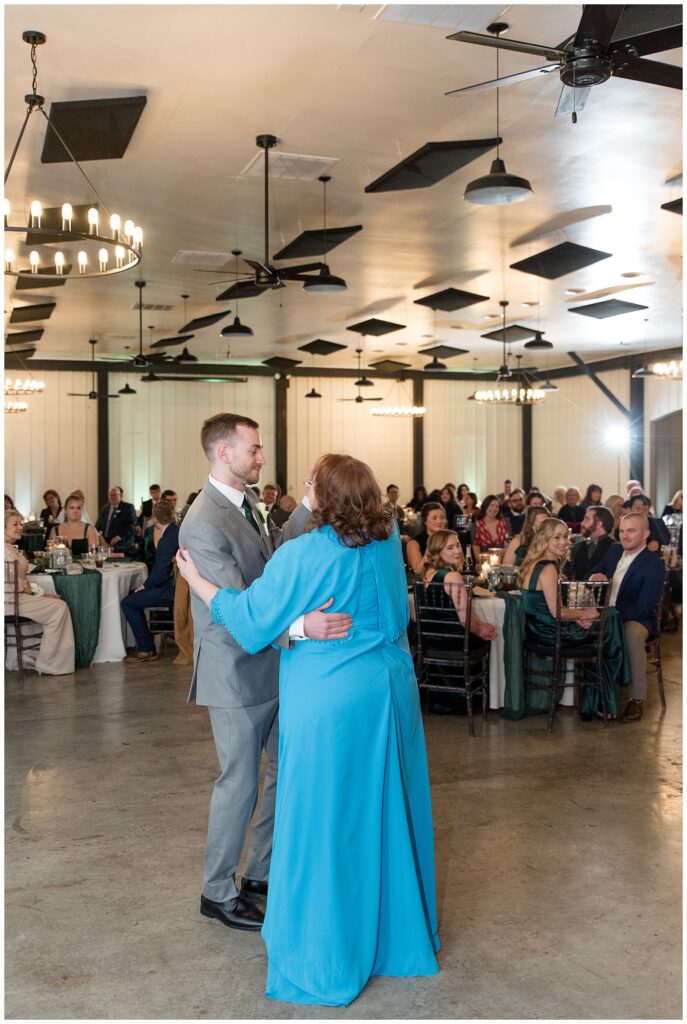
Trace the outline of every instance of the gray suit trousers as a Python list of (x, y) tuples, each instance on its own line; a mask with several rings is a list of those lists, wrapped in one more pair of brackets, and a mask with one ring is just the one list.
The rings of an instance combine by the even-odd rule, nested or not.
[(205, 853), (205, 873), (203, 893), (207, 898), (219, 902), (232, 901), (238, 895), (235, 876), (249, 825), (257, 804), (261, 753), (264, 748), (268, 760), (260, 809), (253, 830), (244, 873), (247, 878), (260, 881), (268, 879), (272, 845), (278, 757), (278, 700), (274, 698), (262, 704), (241, 708), (208, 707), (221, 773), (215, 782), (210, 804), (208, 831)]

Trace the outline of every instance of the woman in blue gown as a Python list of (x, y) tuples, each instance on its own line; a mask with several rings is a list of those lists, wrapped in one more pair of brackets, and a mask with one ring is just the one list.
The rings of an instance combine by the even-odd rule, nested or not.
[(267, 909), (262, 933), (268, 951), (267, 997), (296, 1003), (347, 1006), (374, 975), (413, 976), (436, 974), (438, 949), (431, 808), (427, 762), (415, 674), (407, 643), (408, 603), (399, 534), (383, 508), (380, 491), (368, 466), (346, 455), (326, 455), (316, 465), (310, 494), (315, 528), (278, 549), (257, 581), (244, 591), (220, 590), (200, 577), (185, 549), (178, 560), (180, 572), (246, 652), (258, 653), (300, 615), (333, 598), (332, 611), (347, 610), (354, 622), (346, 640), (302, 641), (280, 655), (279, 770)]

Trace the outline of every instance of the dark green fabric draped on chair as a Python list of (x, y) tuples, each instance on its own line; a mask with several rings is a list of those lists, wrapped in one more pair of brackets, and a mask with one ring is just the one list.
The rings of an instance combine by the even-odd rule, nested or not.
[(100, 622), (102, 577), (98, 570), (84, 570), (81, 575), (54, 574), (53, 580), (57, 594), (64, 599), (70, 610), (74, 630), (76, 654), (76, 668), (88, 667), (91, 663), (98, 643)]

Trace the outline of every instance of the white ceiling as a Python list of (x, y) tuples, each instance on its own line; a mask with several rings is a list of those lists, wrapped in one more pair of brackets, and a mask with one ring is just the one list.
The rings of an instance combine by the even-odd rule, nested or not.
[[(90, 162), (85, 166), (109, 208), (131, 216), (144, 228), (144, 302), (173, 305), (169, 312), (144, 313), (144, 326), (155, 325), (154, 338), (175, 332), (185, 323), (181, 293), (190, 293), (189, 318), (235, 307), (214, 300), (227, 285), (172, 260), (179, 250), (228, 252), (235, 246), (251, 257), (262, 258), (262, 179), (241, 174), (254, 158), (256, 133), (276, 133), (282, 152), (336, 158), (328, 193), (329, 226), (363, 224), (363, 231), (330, 253), (331, 270), (348, 281), (347, 293), (310, 295), (297, 284), (240, 303), (240, 319), (254, 328), (255, 338), (231, 342), (231, 363), (257, 362), (275, 354), (312, 361), (296, 347), (319, 336), (350, 348), (319, 362), (329, 367), (354, 365), (357, 337), (345, 327), (374, 315), (407, 325), (405, 330), (366, 342), (366, 358), (398, 357), (419, 369), (428, 359), (416, 353), (435, 338), (433, 313), (412, 301), (449, 285), (490, 296), (489, 302), (437, 317), (436, 340), (470, 350), (449, 364), (456, 369), (497, 367), (501, 346), (480, 337), (502, 297), (510, 300), (509, 319), (541, 328), (556, 347), (538, 366), (570, 365), (565, 352), (573, 349), (587, 359), (681, 344), (682, 218), (659, 208), (683, 190), (664, 183), (681, 170), (681, 92), (613, 78), (592, 91), (577, 125), (553, 115), (561, 86), (555, 74), (501, 90), (502, 155), (510, 172), (530, 178), (535, 197), (512, 207), (477, 207), (462, 200), (466, 182), (488, 172), (491, 153), (426, 190), (365, 195), (363, 187), (427, 141), (495, 136), (495, 91), (445, 98), (446, 90), (495, 77), (495, 51), (445, 40), (451, 28), (397, 22), (399, 5), (87, 5), (5, 6), (5, 148), (9, 153), (19, 130), (31, 81), (28, 46), (20, 40), (23, 29), (40, 29), (49, 39), (39, 50), (39, 90), (51, 101), (146, 93), (148, 102), (123, 160)], [(99, 339), (98, 356), (123, 355), (138, 342), (136, 271), (105, 279), (69, 282), (62, 288), (17, 293), (6, 276), (5, 310), (53, 295), (58, 303), (38, 348), (37, 358), (88, 358), (88, 338)], [(6, 189), (15, 210), (34, 197), (49, 205), (89, 202), (91, 198), (73, 166), (39, 164), (45, 125), (34, 116)], [(321, 227), (320, 183), (279, 179), (271, 184), (271, 253), (305, 229)], [(513, 5), (503, 8), (512, 38), (554, 45), (576, 31), (581, 5)], [(613, 253), (612, 258), (552, 282), (508, 268), (510, 264), (567, 240)], [(612, 293), (650, 308), (601, 321), (568, 313), (569, 288)], [(572, 210), (609, 204), (613, 211), (517, 245), (513, 242)], [(206, 362), (223, 358), (226, 347), (218, 333), (225, 321), (196, 334), (189, 348)], [(431, 8), (449, 21), (472, 9), (470, 28), (483, 30), (499, 7), (478, 5), (472, 8)], [(501, 75), (536, 66), (538, 58), (504, 52)], [(655, 56), (681, 65), (680, 50)]]

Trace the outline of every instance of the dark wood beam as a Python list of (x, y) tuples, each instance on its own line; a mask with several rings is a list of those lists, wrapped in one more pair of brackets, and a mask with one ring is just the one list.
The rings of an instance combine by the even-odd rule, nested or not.
[(289, 386), (289, 381), (285, 376), (280, 374), (275, 380), (275, 472), (276, 482), (281, 489), (282, 494), (287, 493), (288, 480), (287, 473), (287, 440), (288, 436), (287, 419), (287, 390)]
[(629, 417), (630, 412), (605, 384), (600, 380), (590, 365), (586, 364), (583, 359), (573, 352), (567, 352), (568, 356), (575, 362), (583, 374), (587, 375), (590, 379), (608, 399), (624, 416)]
[(522, 405), (521, 410), (522, 418), (521, 422), (522, 426), (522, 486), (526, 492), (530, 490), (532, 483), (532, 405)]
[(644, 487), (648, 482), (644, 477), (645, 432), (644, 411), (644, 378), (633, 378), (630, 372), (630, 409), (628, 426), (630, 439), (629, 448), (629, 477), (640, 481)]
[[(97, 389), (98, 397), (96, 401), (97, 425), (97, 480), (98, 508), (107, 502), (108, 489), (110, 484), (109, 476), (110, 472), (109, 447), (109, 401), (108, 397), (109, 383), (109, 373), (104, 369), (98, 367), (97, 374)], [(130, 500), (128, 495), (126, 500)]]
[[(424, 416), (413, 417), (413, 488), (424, 483)], [(424, 406), (424, 380), (416, 377), (413, 381), (413, 405), (418, 406)]]

